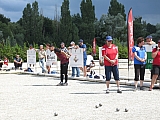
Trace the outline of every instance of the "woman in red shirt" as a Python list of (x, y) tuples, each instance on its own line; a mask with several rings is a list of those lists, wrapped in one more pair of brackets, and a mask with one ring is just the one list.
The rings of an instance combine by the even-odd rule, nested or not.
[(112, 45), (112, 40), (113, 40), (111, 36), (107, 36), (106, 39), (106, 43), (102, 48), (102, 55), (104, 58), (105, 72), (106, 78), (106, 82), (107, 88), (106, 93), (109, 93), (109, 85), (111, 77), (111, 72), (112, 72), (117, 85), (117, 93), (122, 93), (122, 92), (119, 85), (119, 71), (117, 66), (118, 62), (118, 51), (117, 47), (113, 44)]
[(158, 46), (157, 47), (153, 49), (152, 53), (153, 63), (152, 62), (153, 67), (153, 69), (152, 67), (153, 73), (151, 83), (149, 91), (152, 91), (152, 87), (153, 88), (156, 81), (156, 80), (160, 74), (160, 40), (158, 40)]

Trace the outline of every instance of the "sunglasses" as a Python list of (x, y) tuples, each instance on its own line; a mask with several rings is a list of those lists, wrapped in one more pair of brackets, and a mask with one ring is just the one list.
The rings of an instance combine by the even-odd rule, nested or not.
[(113, 42), (111, 41), (106, 41), (109, 42)]

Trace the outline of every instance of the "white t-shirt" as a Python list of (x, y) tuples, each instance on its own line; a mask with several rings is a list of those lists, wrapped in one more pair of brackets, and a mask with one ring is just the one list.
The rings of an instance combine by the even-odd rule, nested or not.
[(90, 65), (91, 61), (93, 60), (93, 56), (91, 55), (87, 55), (87, 58), (86, 65)]

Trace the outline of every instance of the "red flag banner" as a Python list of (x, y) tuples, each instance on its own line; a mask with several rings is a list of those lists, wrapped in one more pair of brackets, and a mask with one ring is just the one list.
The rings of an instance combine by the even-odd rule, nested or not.
[(96, 38), (94, 38), (93, 42), (92, 51), (95, 56), (96, 54)]
[(134, 45), (133, 32), (133, 20), (132, 11), (132, 7), (129, 11), (128, 16), (128, 20), (127, 24), (128, 28), (128, 66), (131, 64), (134, 58), (134, 54), (132, 53), (132, 49)]

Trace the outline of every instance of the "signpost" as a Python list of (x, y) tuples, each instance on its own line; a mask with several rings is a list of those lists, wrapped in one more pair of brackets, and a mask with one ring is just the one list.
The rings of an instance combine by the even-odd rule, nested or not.
[(146, 65), (146, 69), (152, 69), (152, 61), (153, 63), (152, 53), (153, 47), (154, 49), (157, 45), (158, 44), (155, 44), (151, 45), (142, 45), (146, 48), (147, 56)]
[(27, 50), (27, 64), (31, 64), (35, 65), (36, 63), (36, 51), (34, 50)]
[(69, 63), (71, 67), (83, 67), (83, 48), (81, 48), (75, 49), (73, 48), (69, 50), (69, 52), (71, 55), (71, 57), (69, 59)]

